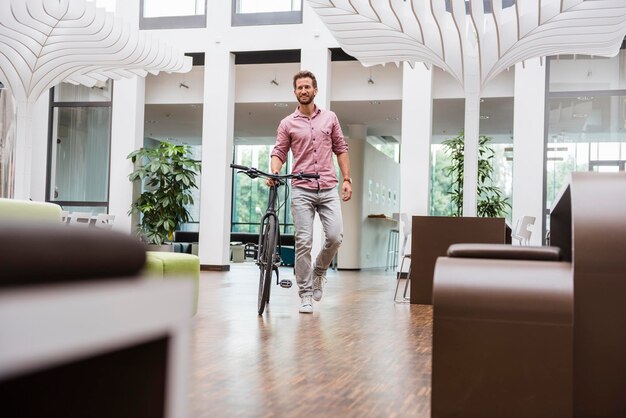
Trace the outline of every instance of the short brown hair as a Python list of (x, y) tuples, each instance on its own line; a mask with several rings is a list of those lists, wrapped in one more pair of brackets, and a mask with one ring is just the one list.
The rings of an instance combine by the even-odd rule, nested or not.
[(295, 91), (296, 86), (296, 82), (298, 79), (305, 78), (309, 78), (312, 80), (312, 84), (314, 88), (317, 88), (317, 83), (315, 75), (311, 72), (306, 70), (302, 70), (300, 71), (294, 75), (293, 80), (293, 86)]

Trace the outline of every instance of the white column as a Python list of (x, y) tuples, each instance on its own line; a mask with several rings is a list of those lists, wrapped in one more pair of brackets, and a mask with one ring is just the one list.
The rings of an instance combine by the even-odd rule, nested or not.
[[(474, 74), (472, 71), (474, 67), (478, 68), (478, 65), (472, 65), (468, 62), (466, 68), (465, 81), (465, 110), (464, 133), (464, 163), (463, 196), (463, 216), (477, 216), (477, 192), (478, 170), (479, 125), (480, 117), (480, 76), (477, 70)], [(475, 57), (467, 57), (469, 62), (469, 58), (477, 60)]]
[(128, 176), (133, 170), (133, 163), (126, 158), (129, 153), (143, 146), (145, 97), (145, 79), (141, 77), (135, 77), (131, 79), (122, 79), (114, 82), (113, 92), (112, 111), (109, 188), (109, 213), (115, 215), (114, 229), (122, 231), (130, 232), (135, 226), (131, 216), (127, 215), (133, 200), (133, 184), (129, 181)]
[(531, 245), (540, 245), (542, 241), (542, 229), (544, 221), (543, 200), (544, 152), (545, 85), (546, 69), (541, 64), (539, 59), (525, 60), (525, 65), (517, 64), (515, 70), (514, 99), (514, 118), (513, 191), (512, 214), (513, 225), (522, 216), (536, 216), (536, 222), (532, 228)]
[(331, 57), (330, 50), (322, 45), (320, 48), (312, 49), (302, 49), (301, 54), (301, 69), (310, 71), (315, 75), (318, 86), (318, 93), (314, 102), (322, 109), (330, 109), (330, 103), (331, 99), (330, 95), (331, 89)]
[(33, 118), (32, 137), (32, 158), (30, 192), (30, 197), (36, 201), (45, 201), (46, 197), (45, 194), (47, 175), (48, 140), (49, 104), (50, 95), (49, 90), (41, 95), (34, 104), (33, 111), (33, 115), (37, 115)]
[(432, 72), (419, 63), (412, 69), (406, 62), (403, 66), (402, 132), (400, 160), (401, 181), (400, 192), (400, 211), (411, 215), (428, 215), (429, 199), (430, 167), (430, 145), (432, 130), (432, 84), (433, 76)]
[(235, 78), (234, 56), (219, 44), (215, 44), (205, 55), (204, 90), (202, 141), (202, 162), (199, 237), (199, 250), (200, 264), (209, 268), (226, 269), (229, 263), (229, 250), (231, 219), (232, 170), (229, 166), (232, 161), (233, 149)]
[(364, 199), (368, 198), (364, 194), (364, 178), (363, 174), (364, 160), (364, 146), (366, 138), (367, 127), (364, 125), (349, 125), (347, 133), (350, 159), (353, 196), (351, 200), (347, 202), (342, 202), (343, 230), (343, 241), (338, 254), (337, 267), (345, 269), (357, 269), (361, 268), (361, 245), (363, 221), (366, 215), (363, 210), (364, 204)]
[[(314, 102), (322, 109), (330, 109), (330, 94), (331, 90), (330, 86), (331, 72), (331, 57), (330, 50), (326, 47), (322, 45), (318, 48), (310, 49), (302, 49), (301, 54), (301, 69), (310, 71), (315, 75), (318, 86), (318, 93)], [(324, 240), (323, 229), (319, 216), (316, 215), (313, 227), (313, 238), (311, 254), (313, 261), (322, 248)]]
[(31, 196), (31, 179), (32, 157), (32, 122), (33, 104), (26, 101), (16, 101), (17, 115), (15, 154), (15, 186), (14, 199), (28, 200)]

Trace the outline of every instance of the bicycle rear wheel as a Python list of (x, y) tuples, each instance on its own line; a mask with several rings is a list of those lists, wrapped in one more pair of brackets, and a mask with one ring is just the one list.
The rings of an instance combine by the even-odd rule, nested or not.
[(269, 216), (264, 227), (259, 256), (261, 262), (259, 264), (260, 270), (260, 274), (258, 294), (258, 314), (262, 315), (269, 300), (270, 288), (273, 269), (273, 261), (276, 242), (276, 220), (273, 216)]

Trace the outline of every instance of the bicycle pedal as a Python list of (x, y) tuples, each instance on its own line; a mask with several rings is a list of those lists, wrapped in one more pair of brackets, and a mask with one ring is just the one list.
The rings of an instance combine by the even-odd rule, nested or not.
[(283, 279), (282, 281), (281, 279), (279, 283), (281, 287), (286, 288), (290, 288), (292, 285), (292, 281), (288, 279)]

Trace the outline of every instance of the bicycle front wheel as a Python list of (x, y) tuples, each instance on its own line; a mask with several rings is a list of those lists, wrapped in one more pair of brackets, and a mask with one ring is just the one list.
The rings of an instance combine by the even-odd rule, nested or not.
[(276, 220), (273, 216), (269, 216), (263, 230), (263, 235), (261, 241), (261, 248), (259, 249), (260, 267), (260, 274), (258, 294), (258, 310), (259, 316), (263, 314), (266, 305), (269, 301), (270, 289), (273, 270), (273, 261), (276, 242)]

